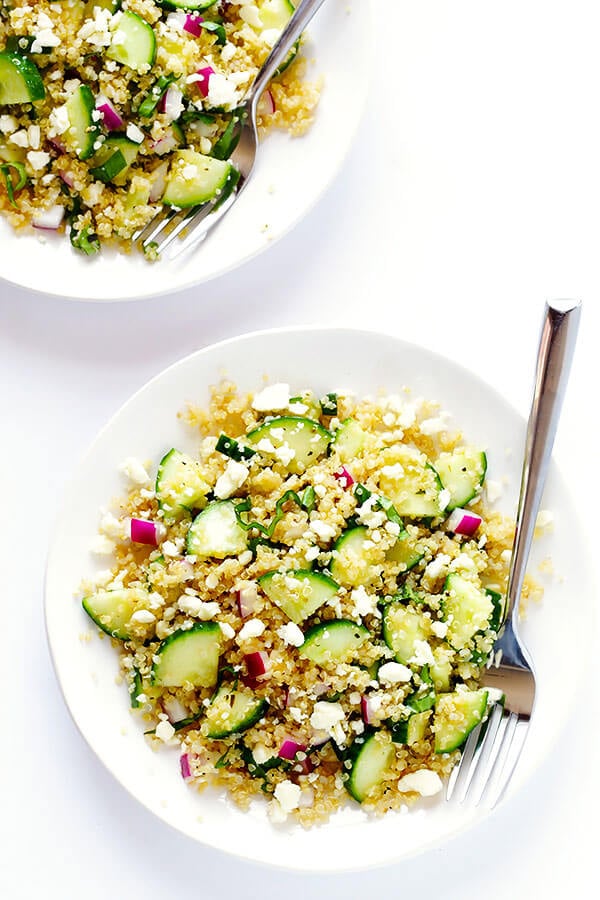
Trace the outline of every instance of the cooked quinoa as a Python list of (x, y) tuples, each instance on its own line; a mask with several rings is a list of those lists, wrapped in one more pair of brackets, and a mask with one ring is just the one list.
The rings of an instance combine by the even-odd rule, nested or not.
[[(131, 236), (151, 220), (166, 203), (176, 208), (201, 202), (191, 188), (204, 178), (207, 193), (220, 197), (233, 186), (235, 172), (227, 162), (238, 117), (236, 112), (293, 8), (289, 0), (171, 0), (66, 0), (59, 2), (14, 0), (0, 4), (0, 211), (17, 231), (39, 228), (68, 231), (74, 248), (90, 255), (110, 241), (127, 250)], [(283, 71), (274, 79), (260, 106), (258, 123), (262, 134), (273, 126), (301, 136), (310, 125), (319, 99), (319, 84), (305, 80), (306, 61), (297, 47)]]
[[(209, 410), (190, 407), (181, 416), (198, 436), (198, 452), (189, 456), (172, 448), (157, 467), (129, 458), (122, 467), (131, 485), (128, 495), (103, 516), (95, 552), (115, 555), (113, 570), (81, 586), (84, 608), (113, 640), (135, 716), (153, 747), (178, 747), (182, 775), (192, 788), (220, 785), (241, 808), (263, 795), (274, 824), (291, 816), (306, 827), (322, 821), (347, 802), (358, 802), (377, 815), (439, 792), (467, 734), (485, 714), (490, 699), (478, 684), (498, 629), (514, 524), (489, 508), (485, 490), (486, 456), (447, 427), (446, 417), (432, 402), (413, 398), (409, 392), (361, 399), (340, 392), (318, 399), (308, 390), (291, 397), (288, 385), (270, 385), (253, 394), (242, 394), (229, 382), (213, 389)], [(523, 597), (539, 594), (539, 587), (527, 577)]]

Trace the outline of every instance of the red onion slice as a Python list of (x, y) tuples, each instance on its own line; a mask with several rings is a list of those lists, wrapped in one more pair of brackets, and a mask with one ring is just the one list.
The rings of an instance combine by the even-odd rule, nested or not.
[(132, 542), (153, 546), (157, 546), (164, 537), (165, 531), (164, 525), (147, 520), (132, 518), (130, 521), (130, 537)]
[(461, 534), (467, 536), (473, 536), (480, 526), (482, 522), (482, 518), (477, 514), (461, 508), (456, 508), (451, 513), (447, 521), (447, 529), (457, 534)]
[(334, 476), (340, 483), (342, 487), (347, 488), (351, 487), (355, 482), (355, 480), (349, 471), (345, 466), (343, 466), (335, 472), (334, 471)]

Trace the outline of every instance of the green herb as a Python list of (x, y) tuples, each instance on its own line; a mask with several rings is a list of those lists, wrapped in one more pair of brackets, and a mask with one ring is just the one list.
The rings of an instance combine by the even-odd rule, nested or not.
[(255, 451), (238, 443), (235, 439), (231, 438), (224, 434), (221, 434), (216, 445), (216, 450), (228, 457), (236, 461), (247, 460), (254, 456), (257, 453)]
[(78, 198), (74, 198), (71, 207), (67, 220), (70, 227), (69, 234), (71, 245), (76, 249), (88, 256), (99, 252), (100, 248), (100, 242), (98, 237), (88, 225), (81, 228), (77, 228), (75, 223), (77, 218), (81, 212), (81, 202)]
[(140, 117), (145, 118), (152, 116), (156, 109), (159, 103), (171, 84), (178, 80), (180, 76), (172, 74), (161, 75), (154, 84), (147, 95), (138, 108), (137, 112)]
[(219, 139), (214, 145), (211, 151), (211, 157), (222, 160), (230, 159), (229, 158), (237, 146), (241, 135), (241, 130), (242, 114), (235, 110), (229, 121), (225, 130)]
[(225, 28), (221, 22), (211, 21), (202, 21), (201, 26), (203, 29), (216, 35), (216, 45), (224, 45), (227, 40)]
[(246, 531), (256, 529), (270, 541), (277, 525), (281, 520), (285, 514), (283, 508), (286, 503), (291, 502), (296, 503), (299, 507), (308, 511), (308, 506), (314, 505), (314, 492), (307, 494), (308, 489), (303, 492), (302, 496), (298, 495), (295, 491), (289, 490), (284, 493), (277, 502), (275, 515), (268, 526), (255, 521), (247, 522), (242, 518), (243, 514), (249, 512), (252, 506), (250, 499), (245, 500), (234, 506), (236, 517), (239, 525)]
[[(18, 208), (17, 204), (14, 197), (15, 192), (19, 191), (26, 185), (28, 180), (25, 167), (22, 163), (16, 162), (7, 162), (0, 165), (0, 172), (3, 176), (9, 201), (13, 207)], [(17, 177), (14, 177), (11, 170), (15, 171)]]
[(354, 495), (357, 501), (357, 505), (361, 506), (370, 498), (372, 494), (363, 484), (357, 483), (354, 491)]
[(338, 395), (335, 393), (329, 393), (320, 399), (320, 404), (323, 415), (330, 417), (338, 415)]

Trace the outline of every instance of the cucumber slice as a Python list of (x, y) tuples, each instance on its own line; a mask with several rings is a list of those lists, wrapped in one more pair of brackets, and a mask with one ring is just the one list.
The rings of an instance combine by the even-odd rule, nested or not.
[(396, 661), (406, 665), (415, 653), (415, 644), (416, 640), (426, 641), (428, 634), (423, 616), (413, 609), (397, 601), (392, 601), (386, 606), (383, 617), (383, 636), (387, 645), (395, 654)]
[(422, 559), (424, 555), (424, 551), (418, 541), (410, 537), (408, 531), (401, 533), (396, 543), (386, 554), (386, 560), (400, 564), (400, 572), (407, 572), (414, 568)]
[(395, 755), (394, 747), (389, 734), (385, 731), (377, 731), (364, 738), (357, 738), (352, 746), (351, 755), (352, 762), (349, 776), (346, 786), (352, 797), (361, 803), (370, 797), (384, 782), (391, 769)]
[(199, 463), (191, 457), (173, 448), (162, 459), (158, 468), (155, 488), (157, 499), (167, 521), (181, 516), (184, 512), (197, 508), (203, 508), (206, 504), (206, 496), (210, 491), (210, 487), (204, 479)]
[(91, 161), (90, 173), (95, 179), (106, 183), (111, 182), (116, 185), (123, 185), (126, 181), (132, 165), (136, 160), (139, 150), (139, 145), (123, 136), (114, 136), (106, 139), (99, 150), (95, 153)]
[(263, 30), (272, 29), (277, 29), (283, 31), (294, 12), (295, 7), (290, 0), (258, 0), (257, 6)]
[(202, 11), (207, 9), (215, 4), (218, 0), (158, 0), (158, 3), (161, 7), (169, 9), (181, 9), (189, 11)]
[(221, 629), (216, 622), (201, 622), (186, 630), (180, 629), (162, 641), (155, 653), (156, 660), (152, 666), (151, 684), (167, 687), (183, 686), (188, 683), (196, 687), (212, 687), (217, 683), (219, 658), (221, 646)]
[(149, 595), (143, 589), (132, 588), (116, 590), (101, 590), (81, 601), (83, 608), (101, 630), (112, 637), (122, 640), (128, 640), (131, 636), (128, 626), (132, 615), (136, 607), (140, 603), (144, 604)]
[(107, 10), (112, 13), (117, 11), (121, 4), (121, 0), (88, 0), (84, 8), (84, 18), (94, 18), (94, 9), (98, 8)]
[(334, 579), (345, 587), (356, 587), (369, 583), (380, 574), (381, 567), (374, 564), (372, 556), (374, 547), (365, 548), (365, 544), (368, 540), (368, 529), (364, 526), (358, 526), (344, 532), (333, 545), (331, 572)]
[(458, 650), (463, 649), (472, 639), (476, 633), (490, 627), (490, 622), (495, 611), (493, 601), (491, 596), (472, 582), (455, 573), (447, 576), (444, 588), (445, 592), (442, 604), (445, 618), (449, 623), (447, 639), (451, 646)]
[(440, 646), (433, 649), (434, 663), (429, 666), (430, 675), (436, 692), (445, 692), (450, 690), (452, 671), (451, 655), (447, 648)]
[(336, 451), (342, 463), (350, 462), (358, 456), (364, 447), (366, 435), (359, 423), (354, 418), (347, 418), (342, 423), (335, 433), (332, 444), (332, 449)]
[(45, 90), (41, 75), (35, 63), (28, 57), (16, 52), (1, 52), (0, 57), (0, 106), (40, 101), (45, 98)]
[(321, 665), (346, 662), (357, 658), (358, 651), (364, 642), (369, 638), (370, 634), (367, 628), (353, 621), (344, 619), (336, 619), (313, 626), (307, 631), (299, 655)]
[(0, 140), (0, 161), (5, 162), (18, 162), (25, 163), (26, 153), (24, 149), (14, 145), (10, 145)]
[(111, 44), (106, 51), (106, 56), (138, 72), (144, 73), (154, 64), (156, 53), (156, 38), (152, 27), (145, 20), (135, 13), (126, 10), (122, 15), (115, 31), (112, 36)]
[(248, 691), (238, 690), (223, 686), (218, 691), (206, 712), (206, 720), (208, 725), (207, 736), (212, 739), (221, 739), (234, 734), (240, 734), (256, 724), (264, 714), (268, 706), (268, 702)]
[(435, 469), (429, 464), (426, 455), (411, 447), (402, 446), (394, 450), (393, 456), (394, 462), (384, 467), (380, 476), (379, 486), (383, 494), (390, 499), (399, 515), (414, 518), (436, 518), (442, 515), (439, 497), (442, 485)]
[(450, 753), (462, 746), (470, 733), (482, 720), (486, 712), (488, 696), (488, 690), (480, 689), (476, 691), (465, 691), (449, 693), (440, 695), (436, 701), (433, 723), (433, 728), (435, 732), (435, 753)]
[(408, 718), (401, 721), (392, 723), (390, 729), (393, 742), (403, 744), (410, 746), (423, 740), (426, 734), (431, 716), (431, 710), (414, 713)]
[(78, 157), (83, 160), (88, 159), (94, 153), (94, 144), (100, 132), (98, 124), (94, 121), (93, 114), (95, 110), (95, 99), (88, 85), (80, 85), (71, 95), (66, 103), (66, 107), (70, 126), (65, 136), (68, 144)]
[(248, 544), (247, 533), (239, 524), (236, 516), (234, 504), (230, 501), (217, 501), (210, 504), (195, 518), (187, 534), (186, 547), (186, 553), (203, 558), (213, 557), (219, 559), (237, 555), (247, 549)]
[(217, 160), (189, 149), (180, 149), (173, 154), (173, 159), (162, 200), (164, 204), (181, 208), (187, 208), (202, 204), (216, 197), (223, 189), (233, 169), (232, 165), (227, 161)]
[(468, 448), (462, 448), (449, 453), (442, 453), (435, 463), (435, 467), (444, 488), (450, 492), (451, 499), (445, 511), (449, 512), (458, 507), (463, 507), (476, 496), (484, 480), (487, 468), (487, 458), (485, 453)]
[[(332, 437), (329, 431), (312, 419), (296, 416), (282, 416), (273, 419), (248, 433), (246, 439), (250, 445), (256, 447), (262, 439), (268, 441), (276, 450), (286, 444), (294, 454), (294, 458), (285, 466), (289, 471), (295, 473), (306, 469), (326, 453)], [(269, 454), (271, 451), (259, 450)]]
[(331, 578), (322, 573), (302, 570), (295, 570), (283, 573), (276, 571), (267, 573), (258, 579), (260, 585), (266, 596), (286, 614), (293, 623), (299, 624), (312, 615), (328, 600), (335, 596), (339, 588), (338, 584)]

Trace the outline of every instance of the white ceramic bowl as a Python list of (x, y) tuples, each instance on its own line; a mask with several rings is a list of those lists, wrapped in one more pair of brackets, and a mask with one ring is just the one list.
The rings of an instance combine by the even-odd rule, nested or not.
[(71, 248), (68, 238), (62, 236), (16, 235), (0, 217), (0, 278), (29, 289), (76, 300), (99, 300), (110, 301), (145, 298), (184, 289), (221, 275), (269, 248), (305, 216), (332, 182), (342, 164), (354, 138), (364, 109), (370, 79), (372, 23), (371, 4), (363, 0), (328, 0), (309, 27), (306, 55), (310, 61), (307, 76), (311, 81), (323, 77), (322, 96), (313, 126), (303, 138), (294, 138), (282, 133), (273, 133), (261, 144), (256, 169), (244, 194), (216, 230), (197, 251), (172, 261), (166, 260), (150, 265), (140, 253), (124, 254), (107, 249), (89, 258)]
[[(124, 488), (116, 467), (129, 455), (158, 462), (165, 449), (174, 445), (193, 450), (195, 442), (176, 417), (187, 401), (203, 403), (223, 370), (243, 389), (256, 389), (266, 373), (272, 380), (289, 382), (295, 391), (309, 386), (319, 394), (338, 389), (352, 389), (359, 395), (410, 386), (414, 393), (440, 402), (469, 439), (488, 448), (489, 478), (509, 480), (498, 507), (511, 514), (515, 510), (525, 423), (504, 400), (475, 375), (426, 350), (384, 335), (339, 329), (265, 331), (232, 339), (195, 353), (161, 373), (134, 396), (102, 430), (79, 467), (64, 498), (49, 557), (46, 592), (47, 627), (55, 668), (70, 712), (85, 739), (123, 787), (160, 818), (199, 842), (248, 859), (294, 869), (330, 871), (367, 867), (413, 855), (481, 821), (487, 813), (434, 801), (407, 815), (392, 814), (373, 821), (353, 802), (327, 824), (307, 832), (298, 826), (273, 827), (261, 802), (244, 814), (214, 791), (199, 795), (181, 781), (176, 751), (152, 752), (144, 742), (139, 724), (131, 719), (126, 691), (114, 683), (118, 657), (107, 640), (82, 643), (78, 636), (90, 626), (73, 594), (82, 576), (94, 571), (89, 548), (97, 529), (99, 508)], [(535, 661), (539, 682), (536, 708), (528, 742), (507, 796), (520, 789), (551, 748), (576, 689), (577, 669), (564, 678), (564, 651), (568, 646), (570, 659), (584, 660), (591, 651), (590, 620), (594, 615), (580, 527), (561, 477), (553, 464), (543, 505), (555, 512), (555, 532), (536, 543), (531, 564), (533, 570), (542, 557), (552, 556), (556, 575), (547, 586), (544, 603), (530, 612), (522, 631)], [(361, 848), (349, 858), (348, 848)]]

